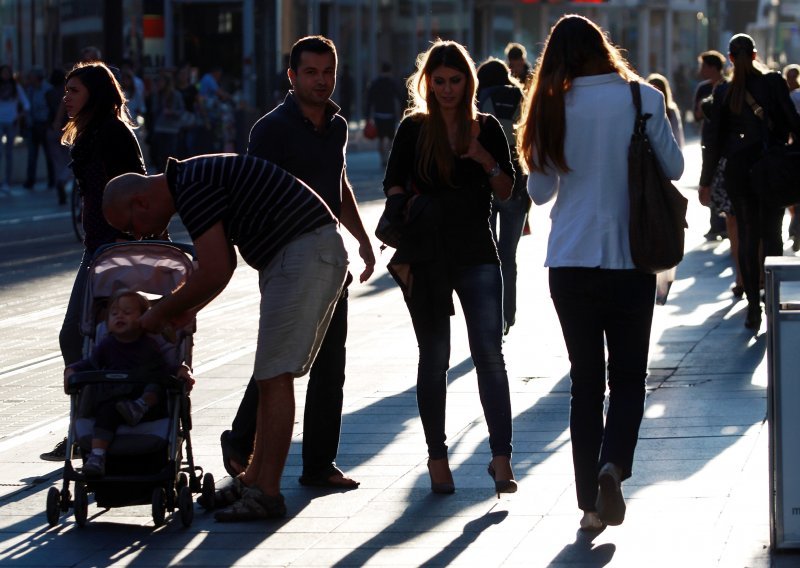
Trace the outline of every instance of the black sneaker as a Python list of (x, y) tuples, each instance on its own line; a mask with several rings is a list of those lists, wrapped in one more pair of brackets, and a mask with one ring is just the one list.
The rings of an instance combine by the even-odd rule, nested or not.
[[(62, 441), (57, 444), (50, 452), (40, 454), (40, 459), (47, 461), (66, 461), (66, 450), (67, 438), (65, 437)], [(71, 460), (74, 453), (70, 457)]]

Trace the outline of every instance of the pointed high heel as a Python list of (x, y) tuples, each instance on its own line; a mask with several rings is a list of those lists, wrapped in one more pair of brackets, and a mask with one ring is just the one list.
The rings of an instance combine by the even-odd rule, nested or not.
[(502, 480), (496, 479), (496, 471), (490, 462), (487, 472), (494, 482), (498, 500), (501, 493), (515, 493), (518, 487), (517, 483), (514, 479)]
[[(453, 494), (455, 491), (455, 486), (452, 480), (452, 475), (447, 464), (447, 458), (442, 458), (438, 460), (428, 459), (427, 465), (431, 481), (431, 491), (436, 494)], [(442, 482), (435, 482), (433, 472), (431, 465), (431, 462), (437, 462), (442, 460), (445, 462), (450, 479), (450, 481)]]

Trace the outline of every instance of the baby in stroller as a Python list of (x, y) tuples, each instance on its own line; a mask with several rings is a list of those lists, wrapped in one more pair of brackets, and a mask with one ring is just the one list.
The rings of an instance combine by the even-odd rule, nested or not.
[[(159, 375), (172, 374), (186, 383), (188, 392), (194, 382), (189, 367), (183, 363), (176, 369), (170, 369), (157, 342), (150, 336), (143, 333), (138, 324), (138, 318), (149, 309), (149, 302), (144, 295), (129, 289), (121, 289), (113, 294), (108, 304), (106, 322), (108, 335), (96, 344), (89, 358), (68, 366), (64, 372), (64, 383), (66, 392), (69, 377), (76, 372), (109, 369)], [(83, 466), (83, 475), (95, 478), (105, 475), (105, 454), (113, 439), (117, 428), (124, 422), (133, 427), (144, 419), (156, 419), (166, 416), (162, 387), (157, 382), (145, 385), (129, 384), (114, 385), (106, 384), (94, 386), (93, 407), (90, 411), (95, 417), (90, 453)]]

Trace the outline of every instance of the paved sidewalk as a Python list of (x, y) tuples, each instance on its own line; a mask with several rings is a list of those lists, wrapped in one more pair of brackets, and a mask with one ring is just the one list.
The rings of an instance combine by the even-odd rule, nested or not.
[[(456, 491), (452, 496), (431, 495), (425, 463), (425, 448), (415, 398), (416, 345), (402, 298), (383, 268), (352, 300), (348, 349), (348, 378), (339, 465), (362, 483), (358, 490), (338, 494), (298, 486), (305, 380), (297, 381), (298, 418), (283, 487), (290, 515), (284, 521), (221, 525), (197, 506), (192, 527), (184, 529), (177, 516), (154, 530), (148, 506), (103, 511), (90, 504), (88, 526), (79, 530), (69, 514), (50, 530), (44, 516), (46, 490), (60, 478), (59, 464), (32, 461), (30, 447), (18, 446), (0, 454), (0, 479), (41, 480), (25, 490), (0, 490), (0, 565), (5, 566), (401, 566), (621, 566), (756, 567), (800, 565), (799, 555), (769, 555), (765, 327), (756, 339), (743, 327), (745, 304), (730, 295), (732, 275), (726, 241), (705, 242), (708, 212), (699, 206), (691, 186), (697, 178), (695, 160), (680, 185), (690, 199), (688, 250), (666, 306), (655, 308), (647, 404), (632, 478), (623, 485), (629, 507), (624, 524), (590, 537), (579, 532), (568, 428), (569, 391), (568, 362), (542, 265), (548, 224), (546, 208), (533, 209), (533, 234), (521, 240), (518, 318), (505, 344), (514, 416), (514, 466), (521, 490), (498, 500), (487, 472), (488, 440), (461, 317), (454, 318), (447, 426)], [(196, 461), (219, 479), (224, 475), (218, 445), (219, 432), (228, 425), (241, 396), (208, 397), (218, 384), (234, 379), (245, 386), (253, 356), (245, 355), (199, 376), (192, 431)], [(364, 207), (367, 224), (373, 227), (381, 208), (377, 202)], [(373, 159), (365, 154), (351, 161)]]

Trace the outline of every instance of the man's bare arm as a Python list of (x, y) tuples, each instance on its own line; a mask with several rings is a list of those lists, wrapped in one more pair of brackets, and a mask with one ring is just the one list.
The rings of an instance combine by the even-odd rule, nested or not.
[(372, 274), (374, 270), (375, 258), (371, 243), (362, 221), (354, 195), (352, 187), (347, 177), (345, 172), (342, 173), (342, 201), (340, 217), (341, 224), (348, 230), (359, 243), (359, 254), (365, 264), (365, 268), (359, 278), (359, 282), (365, 282)]
[(165, 325), (179, 318), (185, 313), (193, 309), (198, 310), (216, 297), (227, 285), (236, 266), (236, 257), (232, 246), (226, 236), (221, 220), (193, 242), (198, 258), (198, 267), (190, 276), (184, 285), (162, 299), (140, 318), (140, 324), (145, 330), (155, 333), (161, 332)]

